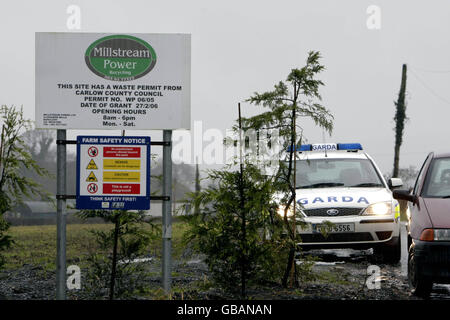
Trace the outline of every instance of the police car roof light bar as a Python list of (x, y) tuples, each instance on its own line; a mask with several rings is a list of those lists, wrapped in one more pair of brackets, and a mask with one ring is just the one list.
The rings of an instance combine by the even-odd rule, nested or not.
[[(304, 145), (298, 146), (298, 144), (295, 148), (295, 151), (301, 151), (299, 152), (306, 151), (312, 151), (312, 145), (310, 144), (306, 144), (308, 145)], [(286, 151), (289, 152), (292, 150), (292, 146), (288, 146)]]
[[(345, 150), (350, 151), (363, 150), (362, 145), (359, 143), (337, 143), (337, 150)], [(295, 150), (300, 152), (307, 151), (312, 151), (313, 149), (313, 145), (311, 144), (305, 144), (303, 145), (297, 146), (296, 145)], [(290, 145), (287, 149), (288, 152), (290, 152), (292, 148)], [(326, 148), (324, 148), (320, 150), (326, 150)], [(319, 149), (314, 149), (317, 150)]]
[(362, 145), (359, 143), (338, 143), (337, 146), (338, 150), (363, 150)]
[(312, 149), (312, 145), (310, 144), (306, 144), (308, 145), (302, 145), (299, 147), (298, 145), (296, 149), (298, 151), (311, 151)]

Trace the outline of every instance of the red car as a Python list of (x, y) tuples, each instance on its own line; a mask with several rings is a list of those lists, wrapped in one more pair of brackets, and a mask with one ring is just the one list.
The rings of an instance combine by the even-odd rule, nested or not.
[(444, 154), (438, 154), (430, 153), (422, 166), (412, 190), (394, 190), (393, 197), (400, 200), (407, 200), (410, 213), (409, 217), (408, 236), (409, 252), (408, 259), (408, 278), (413, 294), (427, 298), (431, 292), (433, 283), (450, 283), (450, 153)]

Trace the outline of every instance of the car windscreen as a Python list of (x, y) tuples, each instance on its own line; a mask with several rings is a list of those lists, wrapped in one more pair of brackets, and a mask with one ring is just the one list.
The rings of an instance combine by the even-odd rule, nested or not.
[(432, 161), (430, 167), (427, 173), (426, 180), (423, 188), (422, 195), (424, 197), (436, 197), (443, 198), (450, 197), (450, 158), (437, 158)]
[(338, 187), (384, 187), (383, 183), (370, 159), (334, 159), (329, 159), (297, 160), (296, 167), (296, 188), (315, 188)]

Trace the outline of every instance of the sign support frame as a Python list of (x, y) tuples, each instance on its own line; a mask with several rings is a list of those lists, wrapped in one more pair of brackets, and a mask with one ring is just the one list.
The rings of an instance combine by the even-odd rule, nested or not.
[(172, 264), (171, 258), (172, 234), (172, 142), (172, 130), (164, 130), (163, 133), (163, 196), (167, 197), (163, 203), (162, 211), (163, 229), (163, 244), (162, 242), (163, 247), (162, 276), (163, 288), (166, 294), (171, 292), (171, 287), (172, 278), (171, 274)]
[[(66, 130), (62, 129), (58, 129), (56, 142), (57, 146), (57, 192), (56, 196), (57, 202), (57, 244), (56, 275), (56, 300), (66, 300), (66, 233), (67, 199), (76, 199), (76, 195), (66, 195), (66, 144), (77, 144), (77, 140), (66, 140)], [(162, 211), (163, 233), (162, 237), (163, 247), (162, 276), (162, 282), (165, 293), (170, 293), (171, 289), (172, 279), (171, 275), (172, 263), (171, 255), (172, 249), (172, 149), (172, 130), (163, 130), (163, 141), (150, 141), (151, 145), (163, 146), (163, 196), (150, 196), (150, 200), (161, 200), (163, 203)]]
[[(56, 300), (66, 300), (66, 222), (67, 208), (66, 199), (57, 197), (57, 258), (56, 265), (57, 269), (56, 272)], [(57, 195), (66, 195), (66, 144), (57, 144)], [(57, 139), (61, 141), (66, 139), (66, 130), (58, 129), (57, 132)]]

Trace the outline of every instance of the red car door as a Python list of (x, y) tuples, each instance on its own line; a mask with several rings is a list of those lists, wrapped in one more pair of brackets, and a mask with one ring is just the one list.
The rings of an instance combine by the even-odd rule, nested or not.
[(422, 232), (425, 228), (432, 228), (431, 222), (424, 200), (421, 195), (424, 183), (431, 161), (433, 157), (433, 153), (430, 153), (424, 162), (415, 183), (412, 193), (415, 197), (415, 201), (411, 202), (407, 202), (410, 210), (409, 224), (409, 232), (412, 239), (419, 239)]

